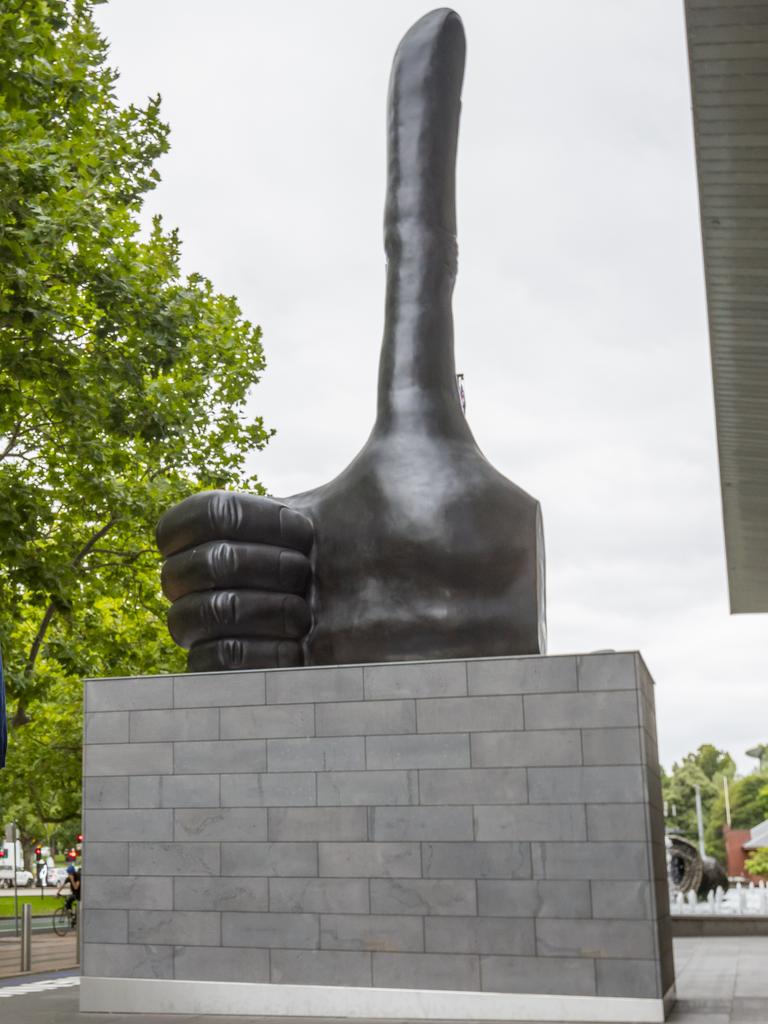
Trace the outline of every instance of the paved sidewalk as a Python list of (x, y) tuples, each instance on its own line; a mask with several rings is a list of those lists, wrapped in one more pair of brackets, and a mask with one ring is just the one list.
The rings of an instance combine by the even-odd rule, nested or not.
[(768, 936), (715, 938), (683, 938), (674, 940), (678, 1003), (670, 1020), (676, 1024), (768, 1024)]
[[(678, 1004), (667, 1024), (768, 1024), (768, 937), (676, 939), (674, 945), (678, 979)], [(233, 1024), (256, 1020), (261, 1024), (286, 1024), (286, 1018), (209, 1017), (173, 1015), (128, 1015), (78, 1014), (78, 988), (75, 978), (65, 976), (37, 981), (28, 976), (0, 986), (0, 1019), (12, 1021), (16, 1024)], [(291, 1024), (317, 1024), (317, 1021), (292, 1020)], [(326, 1020), (326, 1024), (349, 1024), (349, 1021)]]
[[(32, 932), (32, 972), (21, 977), (27, 978), (42, 972), (58, 971), (74, 967), (76, 962), (76, 942), (74, 933), (70, 936), (59, 936), (52, 932), (42, 933)], [(15, 977), (20, 975), (20, 962), (21, 954), (20, 939), (14, 936), (0, 937), (0, 979)]]

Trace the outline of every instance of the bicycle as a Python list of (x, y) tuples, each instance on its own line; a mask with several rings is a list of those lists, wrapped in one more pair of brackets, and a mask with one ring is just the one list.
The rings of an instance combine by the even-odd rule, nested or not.
[(73, 902), (71, 906), (67, 906), (66, 900), (64, 904), (53, 912), (52, 919), (53, 928), (55, 933), (60, 936), (65, 936), (76, 928), (77, 920), (77, 901)]

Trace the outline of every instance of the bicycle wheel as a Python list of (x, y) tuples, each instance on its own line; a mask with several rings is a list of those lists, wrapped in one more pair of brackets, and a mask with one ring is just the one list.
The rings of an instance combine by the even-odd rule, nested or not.
[(68, 934), (71, 928), (70, 913), (65, 907), (59, 907), (54, 912), (52, 916), (52, 922), (55, 933), (60, 936), (64, 936)]

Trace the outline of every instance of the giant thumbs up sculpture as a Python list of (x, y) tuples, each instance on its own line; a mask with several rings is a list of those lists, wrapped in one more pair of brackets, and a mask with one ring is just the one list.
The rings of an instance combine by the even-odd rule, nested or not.
[(379, 370), (377, 417), (370, 436), (353, 462), (329, 484), (283, 500), (218, 491), (195, 494), (167, 512), (158, 526), (165, 594), (173, 601), (168, 624), (175, 641), (189, 650), (188, 669), (198, 671), (543, 653), (545, 641), (543, 538), (539, 503), (499, 473), (480, 452), (462, 412), (456, 389), (451, 301), (456, 271), (455, 165), (465, 49), (463, 26), (456, 12), (437, 9), (419, 20), (406, 34), (394, 57), (388, 97), (388, 177), (385, 216), (387, 275), (384, 335)]

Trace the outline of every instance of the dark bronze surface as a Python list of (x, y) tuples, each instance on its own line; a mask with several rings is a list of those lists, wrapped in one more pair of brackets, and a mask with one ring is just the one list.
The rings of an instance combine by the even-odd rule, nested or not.
[(668, 853), (668, 877), (675, 890), (684, 894), (693, 891), (701, 898), (705, 898), (710, 891), (714, 891), (719, 887), (725, 892), (730, 887), (727, 873), (715, 858), (701, 855), (695, 843), (682, 836), (674, 834), (667, 837)]
[(168, 621), (174, 640), (190, 649), (189, 668), (199, 670), (528, 654), (545, 651), (544, 552), (539, 503), (495, 470), (480, 452), (461, 409), (456, 389), (451, 301), (456, 272), (455, 166), (465, 49), (463, 26), (456, 12), (437, 9), (419, 20), (404, 37), (394, 57), (388, 97), (388, 180), (384, 222), (387, 275), (384, 335), (380, 361), (377, 416), (371, 435), (349, 467), (327, 485), (283, 500), (223, 492), (196, 494), (165, 514), (158, 527), (158, 544), (166, 559), (163, 574), (164, 591), (173, 602)]

